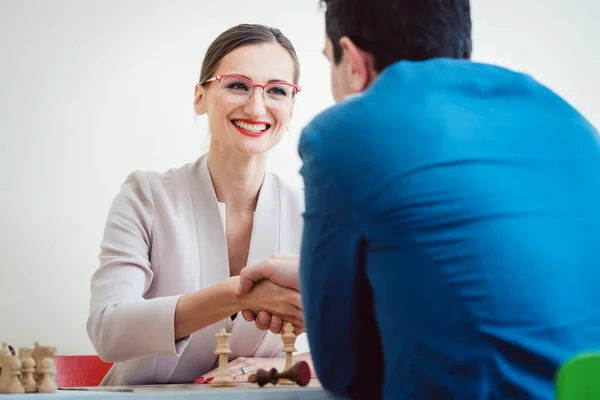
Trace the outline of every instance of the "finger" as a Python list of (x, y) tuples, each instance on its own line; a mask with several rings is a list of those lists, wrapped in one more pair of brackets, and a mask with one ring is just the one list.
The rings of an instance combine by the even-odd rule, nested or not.
[(283, 322), (281, 318), (277, 315), (273, 315), (271, 319), (271, 322), (269, 328), (270, 331), (275, 334), (280, 334), (282, 331)]
[(291, 313), (286, 314), (284, 318), (281, 319), (289, 322), (293, 325), (301, 329), (304, 329), (304, 322), (301, 315), (297, 316), (294, 312), (289, 312)]
[(237, 364), (230, 363), (227, 368), (230, 374), (237, 379), (237, 377), (240, 377), (244, 375), (248, 375), (254, 373), (257, 369), (253, 360), (245, 358), (245, 361)]
[(260, 311), (255, 321), (257, 328), (264, 331), (268, 330), (271, 323), (271, 314), (265, 311)]
[(216, 369), (214, 369), (202, 375), (196, 379), (196, 380), (201, 383), (205, 382), (204, 383), (210, 378), (215, 376), (216, 374)]
[(300, 257), (299, 254), (295, 253), (278, 253), (273, 255), (272, 254), (271, 258), (280, 259), (290, 259), (299, 260)]
[(243, 310), (242, 313), (243, 318), (247, 321), (251, 322), (255, 320), (256, 319), (256, 315), (253, 311), (249, 310)]
[(244, 267), (240, 272), (240, 282), (237, 291), (237, 295), (243, 295), (249, 293), (253, 288), (255, 283), (263, 279), (269, 279), (274, 270), (272, 264), (268, 259), (264, 261), (255, 265)]

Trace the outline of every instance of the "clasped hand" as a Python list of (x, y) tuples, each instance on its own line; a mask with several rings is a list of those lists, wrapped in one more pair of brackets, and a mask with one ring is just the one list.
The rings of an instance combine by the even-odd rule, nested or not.
[(278, 334), (282, 332), (285, 322), (289, 322), (294, 326), (294, 330), (297, 335), (304, 332), (304, 324), (301, 299), (298, 280), (299, 262), (299, 255), (277, 254), (259, 264), (243, 268), (240, 274), (240, 286), (238, 290), (238, 294), (242, 300), (242, 316), (249, 321), (255, 321), (257, 328)]

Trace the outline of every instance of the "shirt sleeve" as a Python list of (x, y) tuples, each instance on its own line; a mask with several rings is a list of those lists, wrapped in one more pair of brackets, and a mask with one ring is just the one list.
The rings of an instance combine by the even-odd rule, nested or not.
[(300, 260), (300, 283), (307, 336), (316, 373), (324, 388), (338, 395), (353, 398), (380, 398), (383, 371), (380, 340), (374, 319), (369, 285), (363, 267), (362, 247), (365, 243), (363, 235), (350, 210), (346, 195), (339, 192), (332, 173), (325, 164), (326, 159), (317, 155), (319, 136), (307, 128), (303, 133), (299, 149), (303, 164), (300, 174), (304, 177), (306, 207)]
[(135, 172), (128, 177), (112, 204), (107, 219), (99, 256), (100, 266), (92, 276), (90, 310), (87, 325), (88, 335), (99, 356), (105, 361), (116, 362), (151, 354), (180, 355), (187, 344), (191, 336), (175, 341), (174, 324), (176, 306), (180, 296), (163, 297), (148, 299), (143, 297), (152, 283), (154, 275), (150, 263), (154, 209), (151, 186), (145, 173)]

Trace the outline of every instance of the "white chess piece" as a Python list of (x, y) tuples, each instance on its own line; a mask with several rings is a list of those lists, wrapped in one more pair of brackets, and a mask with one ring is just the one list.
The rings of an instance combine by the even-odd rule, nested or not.
[(42, 359), (39, 371), (40, 371), (41, 377), (40, 383), (38, 386), (38, 392), (43, 393), (55, 393), (58, 389), (58, 388), (54, 379), (56, 372), (52, 358), (47, 357)]
[(32, 357), (26, 357), (22, 359), (22, 366), (21, 370), (22, 376), (22, 384), (24, 388), (26, 393), (30, 393), (38, 391), (37, 386), (34, 378), (35, 368), (35, 362)]
[(230, 334), (226, 333), (225, 329), (221, 329), (220, 333), (216, 335), (217, 339), (217, 346), (214, 354), (219, 354), (219, 364), (218, 369), (211, 383), (211, 387), (231, 387), (236, 386), (235, 381), (227, 368), (228, 356), (231, 352), (229, 345), (229, 338)]
[(15, 356), (11, 355), (3, 358), (2, 373), (0, 377), (0, 392), (7, 394), (20, 394), (25, 392), (20, 380), (21, 372), (21, 361)]
[[(293, 331), (293, 327), (291, 323), (287, 322), (284, 328), (284, 332), (281, 336), (282, 341), (284, 345), (281, 351), (286, 353), (286, 360), (284, 368), (284, 371), (286, 371), (293, 366), (293, 353), (298, 350), (295, 347), (296, 336)], [(283, 378), (279, 380), (279, 384), (284, 385), (294, 385), (295, 383), (288, 379)]]

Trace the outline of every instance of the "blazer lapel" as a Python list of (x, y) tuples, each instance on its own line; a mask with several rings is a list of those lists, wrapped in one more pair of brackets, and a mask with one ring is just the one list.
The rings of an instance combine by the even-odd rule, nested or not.
[[(267, 259), (272, 255), (280, 251), (280, 211), (281, 207), (280, 200), (279, 188), (276, 181), (271, 175), (267, 173), (260, 191), (257, 206), (255, 213), (248, 259), (248, 265), (253, 265), (261, 262)], [(239, 316), (234, 322), (234, 326), (231, 333), (230, 344), (232, 351), (237, 354), (244, 353), (248, 353), (248, 343), (257, 343), (253, 351), (245, 356), (250, 356), (255, 353), (266, 333), (256, 328), (254, 322), (248, 322)]]
[(203, 155), (190, 172), (190, 184), (194, 206), (194, 216), (196, 224), (197, 239), (199, 254), (199, 281), (200, 289), (208, 287), (229, 277), (229, 267), (226, 238), (219, 207), (207, 163), (207, 156)]

